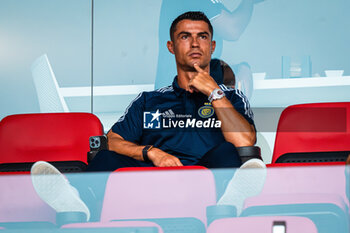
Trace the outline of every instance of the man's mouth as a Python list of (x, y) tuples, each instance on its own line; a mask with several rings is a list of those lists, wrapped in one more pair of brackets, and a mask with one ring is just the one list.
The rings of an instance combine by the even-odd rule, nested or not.
[(193, 58), (198, 58), (202, 56), (203, 55), (199, 52), (193, 52), (188, 55)]

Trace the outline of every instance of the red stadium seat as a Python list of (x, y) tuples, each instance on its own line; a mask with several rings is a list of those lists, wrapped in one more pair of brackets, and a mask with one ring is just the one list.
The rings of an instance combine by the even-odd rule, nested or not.
[(95, 115), (88, 113), (40, 113), (36, 114), (21, 114), (8, 116), (1, 120), (0, 125), (0, 146), (3, 150), (0, 156), (0, 171), (5, 172), (14, 172), (29, 171), (32, 164), (37, 161), (42, 160), (53, 163), (59, 169), (64, 172), (84, 170), (87, 164), (87, 152), (89, 152), (89, 136), (103, 135), (103, 128), (101, 122)]
[[(263, 191), (257, 196), (249, 198), (245, 201), (245, 208), (241, 216), (262, 216), (287, 215), (308, 217), (313, 220), (317, 227), (319, 232), (346, 232), (349, 224), (349, 202), (346, 196), (344, 167), (345, 161), (350, 151), (350, 111), (350, 103), (315, 103), (289, 106), (282, 113), (278, 125), (272, 162), (269, 166), (266, 181)], [(339, 165), (337, 166), (325, 166), (327, 165)]]
[(288, 107), (283, 111), (279, 120), (276, 137), (274, 150), (272, 160), (272, 164), (277, 163), (313, 163), (321, 162), (324, 164), (345, 164), (345, 161), (350, 152), (350, 102), (342, 103), (320, 103), (293, 105)]

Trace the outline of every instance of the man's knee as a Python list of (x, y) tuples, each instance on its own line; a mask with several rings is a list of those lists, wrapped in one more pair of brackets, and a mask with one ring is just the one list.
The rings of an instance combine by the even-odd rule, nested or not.
[(228, 151), (238, 152), (237, 151), (236, 147), (231, 143), (226, 141), (224, 142), (217, 147)]
[(200, 159), (199, 165), (203, 165), (209, 168), (220, 168), (237, 167), (241, 166), (242, 162), (235, 146), (232, 144), (228, 142), (224, 142), (219, 145), (215, 147), (205, 154), (201, 160)]
[(232, 143), (226, 141), (212, 149), (212, 153), (215, 153), (215, 156), (220, 157), (218, 156), (222, 156), (226, 158), (229, 156), (230, 157), (235, 157), (239, 158), (239, 155), (237, 149)]

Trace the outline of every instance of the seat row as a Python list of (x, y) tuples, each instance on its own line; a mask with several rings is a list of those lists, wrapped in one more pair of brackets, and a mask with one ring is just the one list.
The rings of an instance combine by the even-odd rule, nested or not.
[[(283, 213), (271, 213), (263, 211), (257, 214), (249, 214), (250, 208), (254, 207), (261, 207), (265, 202), (264, 198), (267, 193), (262, 193), (262, 201), (258, 201), (259, 195), (255, 197), (256, 205), (246, 205), (241, 215), (237, 216), (232, 206), (222, 205), (217, 205), (215, 181), (213, 175), (214, 171), (200, 167), (185, 167), (169, 170), (153, 168), (147, 168), (140, 170), (117, 171), (110, 174), (107, 184), (100, 219), (95, 222), (80, 222), (76, 217), (72, 221), (66, 218), (67, 222), (61, 221), (53, 210), (38, 197), (32, 186), (31, 177), (26, 175), (0, 176), (0, 186), (3, 190), (0, 194), (0, 227), (4, 227), (7, 231), (12, 229), (32, 231), (48, 230), (55, 231), (75, 230), (79, 233), (83, 229), (94, 229), (99, 232), (108, 232), (109, 228), (120, 229), (120, 232), (192, 232), (196, 233), (213, 232), (230, 232), (234, 229), (238, 229), (242, 232), (276, 232), (272, 229), (284, 228), (288, 230), (283, 232), (332, 232), (345, 232), (346, 222), (345, 210), (333, 203), (333, 199), (327, 198), (320, 204), (317, 199), (318, 194), (327, 197), (339, 195), (341, 187), (334, 187), (332, 191), (326, 189), (329, 184), (325, 184), (313, 193), (313, 189), (305, 190), (297, 190), (299, 185), (305, 185), (312, 181), (304, 182), (300, 180), (291, 185), (295, 193), (288, 193), (288, 201), (279, 211), (288, 210)], [(292, 207), (301, 204), (295, 202), (298, 192), (302, 192), (305, 196), (314, 194), (314, 200), (309, 200), (309, 204), (299, 209)], [(275, 176), (280, 168), (269, 169), (264, 192), (273, 191), (269, 190), (270, 182), (277, 180)], [(73, 174), (81, 177), (81, 182), (91, 181), (96, 174), (88, 174), (88, 181), (85, 174)], [(278, 194), (286, 194), (283, 187)], [(328, 220), (324, 223), (319, 220)], [(338, 172), (335, 168), (332, 172)], [(325, 202), (328, 206), (323, 206)]]
[[(103, 127), (100, 121), (95, 115), (88, 113), (40, 113), (38, 114), (20, 114), (7, 116), (0, 121), (0, 144), (2, 151), (0, 158), (0, 172), (28, 172), (32, 164), (36, 161), (43, 160), (55, 163), (56, 167), (65, 172), (83, 171), (88, 163), (87, 154), (90, 150), (89, 141), (90, 136), (103, 135)], [(288, 166), (304, 164), (315, 165), (321, 162), (321, 165), (344, 164), (347, 157), (350, 153), (350, 116), (350, 102), (341, 103), (326, 103), (293, 105), (286, 108), (281, 114), (278, 125), (271, 165), (267, 166), (274, 166), (289, 163)]]
[[(243, 211), (239, 216), (227, 212), (227, 208), (216, 205), (217, 201), (213, 171), (195, 168), (181, 168), (177, 171), (152, 168), (113, 172), (108, 179), (100, 222), (65, 224), (57, 229), (56, 213), (40, 200), (34, 191), (29, 176), (0, 176), (0, 200), (1, 204), (0, 227), (9, 230), (20, 226), (25, 230), (41, 227), (62, 231), (68, 231), (74, 229), (99, 229), (107, 232), (109, 228), (118, 228), (122, 233), (137, 229), (141, 232), (223, 232), (234, 229), (239, 229), (243, 232), (259, 231), (264, 232), (288, 228), (288, 232), (292, 232), (299, 227), (298, 233), (310, 228), (310, 232), (348, 232), (349, 218), (349, 201), (346, 195), (345, 159), (349, 151), (349, 103), (325, 103), (290, 106), (282, 113), (278, 127), (272, 164), (268, 165), (266, 182), (260, 195), (246, 199)], [(89, 137), (103, 134), (103, 127), (96, 116), (86, 113), (52, 113), (50, 114), (25, 114), (9, 116), (0, 121), (0, 144), (5, 150), (0, 157), (0, 171), (4, 174), (28, 173), (30, 167), (33, 162), (40, 160), (50, 161), (63, 172), (83, 171), (88, 162), (86, 153), (90, 150)], [(215, 212), (208, 215), (207, 207), (214, 207)], [(339, 165), (337, 166), (310, 166), (311, 165)]]
[[(344, 166), (323, 166), (303, 168), (297, 167), (287, 168), (268, 168), (265, 185), (262, 191), (256, 196), (246, 199), (242, 213), (237, 215), (234, 207), (226, 205), (217, 205), (216, 186), (214, 178), (215, 170), (211, 170), (200, 167), (182, 167), (170, 169), (147, 168), (131, 170), (118, 170), (110, 174), (107, 182), (100, 219), (95, 222), (84, 222), (70, 213), (62, 222), (62, 214), (59, 215), (38, 197), (32, 186), (31, 177), (26, 175), (0, 176), (0, 226), (7, 230), (16, 229), (34, 230), (45, 229), (55, 230), (74, 229), (78, 230), (96, 228), (100, 232), (104, 232), (104, 228), (128, 228), (131, 232), (137, 228), (142, 232), (150, 227), (158, 232), (227, 232), (233, 229), (238, 229), (242, 232), (272, 232), (273, 228), (288, 228), (287, 232), (318, 232), (322, 233), (333, 232), (348, 232), (349, 216), (349, 205), (345, 196)], [(91, 182), (99, 174), (70, 174), (78, 177), (83, 182)], [(245, 172), (252, 173), (257, 172), (253, 169)]]

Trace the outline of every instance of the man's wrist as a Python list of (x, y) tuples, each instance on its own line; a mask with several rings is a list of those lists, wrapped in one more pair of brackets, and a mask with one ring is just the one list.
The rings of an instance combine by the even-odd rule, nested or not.
[(151, 149), (152, 151), (153, 145), (148, 145), (146, 146), (142, 149), (142, 158), (144, 162), (151, 162), (150, 157), (149, 159), (148, 153)]
[(223, 91), (219, 88), (215, 88), (210, 94), (208, 97), (208, 101), (211, 102), (215, 100), (221, 99), (226, 96), (225, 95), (224, 91)]
[(207, 91), (208, 92), (203, 94), (206, 94), (208, 97), (209, 99), (209, 97), (215, 89), (219, 88), (217, 87), (212, 87)]

